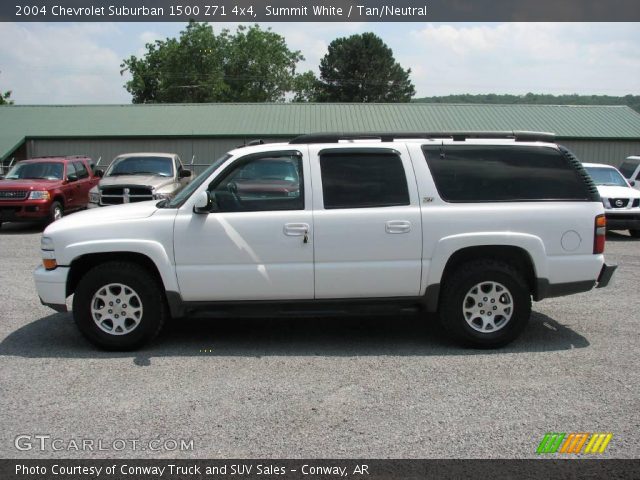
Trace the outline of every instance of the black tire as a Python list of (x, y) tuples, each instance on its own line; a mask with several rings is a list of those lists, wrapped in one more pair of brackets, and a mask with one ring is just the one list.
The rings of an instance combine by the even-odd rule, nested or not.
[(634, 238), (640, 238), (640, 230), (634, 229), (630, 229), (629, 232), (630, 236)]
[[(49, 214), (47, 219), (47, 223), (51, 223), (63, 217), (64, 215), (64, 208), (61, 202), (55, 200), (51, 205), (49, 212)], [(58, 210), (59, 212), (59, 218), (58, 215)]]
[[(117, 350), (124, 351), (136, 349), (152, 340), (160, 331), (168, 316), (168, 309), (162, 285), (153, 274), (143, 267), (135, 263), (114, 261), (98, 265), (85, 274), (78, 284), (73, 301), (73, 314), (75, 322), (84, 336), (95, 345), (106, 350)], [(130, 326), (136, 322), (129, 317), (123, 322), (129, 322), (130, 332), (127, 332), (110, 320), (103, 321), (100, 327), (92, 315), (92, 302), (99, 302), (94, 305), (100, 305), (99, 292), (118, 292), (117, 287), (107, 287), (107, 285), (121, 284), (131, 290), (124, 291), (123, 295), (132, 290), (137, 296), (135, 309), (140, 305), (141, 311), (137, 326)], [(109, 333), (103, 329), (108, 327), (111, 321), (112, 331), (120, 329), (120, 332)]]
[[(474, 261), (462, 265), (447, 278), (444, 283), (439, 306), (439, 320), (446, 331), (465, 346), (477, 348), (497, 348), (512, 342), (522, 331), (528, 322), (531, 312), (531, 301), (530, 290), (521, 273), (515, 268), (509, 264), (501, 261), (487, 259)], [(466, 297), (475, 288), (485, 282), (494, 282), (499, 284), (491, 294), (499, 296), (498, 303), (504, 298), (511, 301), (511, 317), (497, 316), (492, 319), (500, 319), (495, 325), (495, 331), (479, 331), (472, 327), (469, 322), (473, 323), (477, 328), (481, 328), (484, 324), (482, 320), (469, 314), (470, 318), (468, 323), (463, 308), (470, 305), (465, 300), (470, 301), (472, 306), (474, 302)], [(507, 290), (507, 297), (501, 297), (501, 286)], [(496, 304), (488, 304), (493, 310)], [(486, 287), (491, 287), (491, 283), (486, 283)], [(503, 326), (498, 326), (500, 322), (504, 322)], [(485, 295), (479, 290), (478, 295)]]

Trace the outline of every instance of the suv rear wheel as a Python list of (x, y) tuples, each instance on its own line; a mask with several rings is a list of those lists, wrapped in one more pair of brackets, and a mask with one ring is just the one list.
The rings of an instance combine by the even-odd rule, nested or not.
[(495, 260), (478, 260), (464, 264), (454, 271), (445, 281), (439, 311), (439, 318), (444, 328), (465, 345), (480, 348), (495, 348), (503, 346), (515, 339), (524, 328), (531, 314), (531, 296), (526, 282), (518, 270), (507, 263)]
[(127, 350), (134, 349), (149, 341), (159, 333), (168, 313), (162, 287), (154, 276), (149, 271), (137, 264), (128, 262), (109, 262), (94, 267), (80, 281), (73, 300), (73, 310), (74, 320), (85, 337), (99, 347), (110, 350)]

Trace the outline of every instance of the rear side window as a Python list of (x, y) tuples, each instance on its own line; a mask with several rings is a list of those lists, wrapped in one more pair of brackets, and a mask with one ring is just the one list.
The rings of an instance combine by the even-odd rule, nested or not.
[(399, 155), (391, 150), (378, 151), (374, 150), (366, 151), (344, 149), (320, 152), (320, 160), (324, 205), (324, 209), (335, 209), (381, 207), (409, 205), (409, 195), (405, 172)]
[(626, 179), (631, 179), (640, 161), (634, 160), (626, 160), (621, 165), (619, 170), (623, 175)]
[(450, 146), (438, 147), (424, 146), (423, 151), (440, 195), (445, 201), (452, 202), (536, 201), (590, 201), (592, 196), (580, 174), (562, 153), (552, 148), (547, 148), (520, 146)]

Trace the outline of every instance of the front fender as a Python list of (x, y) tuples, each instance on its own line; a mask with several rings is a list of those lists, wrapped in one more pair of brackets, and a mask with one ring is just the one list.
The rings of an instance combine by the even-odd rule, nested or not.
[(72, 261), (79, 258), (84, 255), (106, 253), (112, 254), (120, 252), (136, 253), (144, 255), (150, 259), (155, 265), (162, 279), (166, 291), (179, 291), (175, 274), (172, 258), (161, 243), (153, 240), (129, 239), (110, 239), (108, 240), (97, 240), (73, 243), (68, 245), (63, 249), (62, 256), (65, 265), (71, 265)]

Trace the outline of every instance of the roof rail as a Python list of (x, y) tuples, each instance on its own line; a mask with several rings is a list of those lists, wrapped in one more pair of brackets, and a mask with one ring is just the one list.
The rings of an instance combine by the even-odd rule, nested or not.
[(241, 148), (250, 146), (261, 145), (265, 143), (264, 140), (260, 139), (256, 139), (248, 142), (245, 141), (245, 143), (236, 146), (235, 148)]
[(438, 139), (450, 138), (454, 140), (463, 141), (467, 139), (514, 139), (515, 141), (532, 142), (538, 141), (543, 142), (553, 142), (556, 134), (545, 132), (519, 131), (489, 131), (485, 132), (477, 131), (475, 132), (419, 132), (361, 133), (316, 133), (301, 135), (292, 139), (289, 144), (337, 143), (343, 141), (366, 140), (378, 140), (382, 142), (392, 142), (396, 139)]

